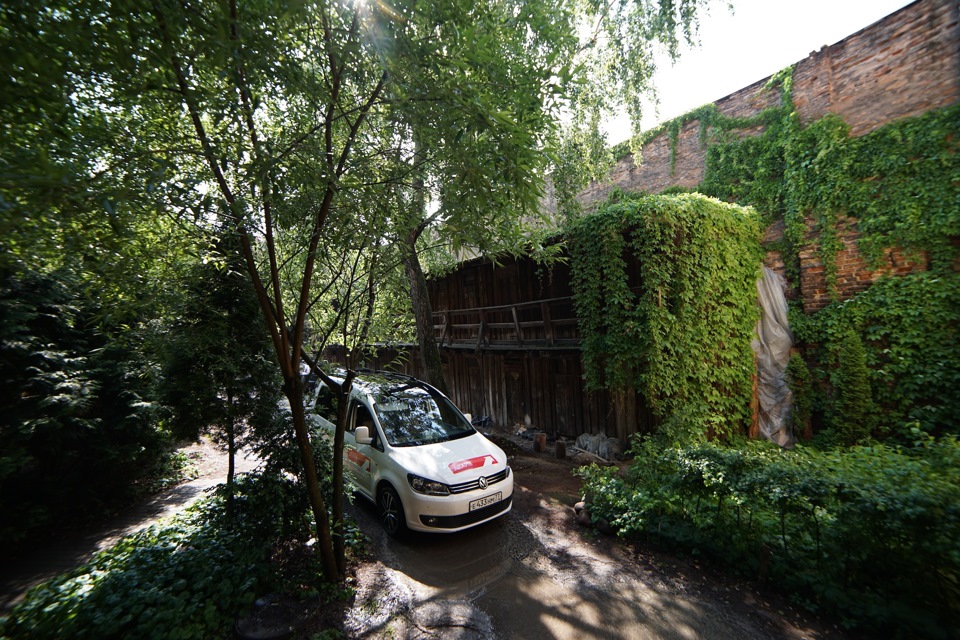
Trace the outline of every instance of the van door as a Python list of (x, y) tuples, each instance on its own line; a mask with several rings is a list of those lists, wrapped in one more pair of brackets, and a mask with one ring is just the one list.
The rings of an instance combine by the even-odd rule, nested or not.
[[(381, 440), (372, 415), (367, 406), (360, 401), (354, 400), (351, 405), (347, 428), (344, 438), (344, 467), (348, 472), (359, 490), (369, 498), (374, 499), (374, 485), (378, 468), (377, 459), (382, 447)], [(370, 434), (374, 438), (373, 443), (360, 445), (355, 442), (355, 431), (357, 426), (367, 426)]]

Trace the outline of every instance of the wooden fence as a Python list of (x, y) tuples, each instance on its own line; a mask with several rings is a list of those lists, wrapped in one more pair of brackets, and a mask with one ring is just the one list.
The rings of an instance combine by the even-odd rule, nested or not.
[(484, 350), (550, 350), (579, 351), (580, 341), (571, 298), (565, 297), (496, 306), (448, 310), (434, 314), (434, 327), (440, 348)]
[[(573, 439), (583, 433), (600, 433), (625, 439), (631, 433), (649, 431), (655, 422), (636, 394), (617, 398), (605, 391), (587, 391), (584, 382), (577, 324), (570, 297), (562, 297), (504, 305), (439, 311), (434, 313), (435, 335), (440, 346), (445, 378), (453, 400), (464, 411), (476, 417), (489, 416), (497, 428), (542, 430), (553, 436)], [(418, 377), (425, 376), (416, 345), (382, 346), (364, 365), (370, 368), (395, 370)], [(326, 356), (336, 361), (342, 361), (342, 355), (331, 349)]]

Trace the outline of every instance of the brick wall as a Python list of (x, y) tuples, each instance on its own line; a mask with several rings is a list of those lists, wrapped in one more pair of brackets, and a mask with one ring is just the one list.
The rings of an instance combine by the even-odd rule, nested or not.
[(807, 123), (829, 113), (840, 115), (851, 127), (852, 136), (863, 135), (890, 121), (918, 115), (935, 108), (947, 106), (960, 100), (960, 34), (958, 24), (960, 5), (954, 0), (920, 0), (841, 41), (812, 54), (796, 66), (794, 77), (794, 101), (802, 120)]
[[(927, 268), (927, 255), (912, 256), (896, 249), (885, 249), (881, 264), (872, 269), (859, 253), (856, 243), (858, 236), (855, 219), (847, 217), (838, 220), (837, 231), (841, 246), (835, 257), (837, 277), (837, 288), (841, 299), (847, 299), (866, 289), (879, 276), (887, 274), (904, 275)], [(804, 309), (809, 312), (821, 309), (832, 301), (822, 260), (816, 245), (817, 236), (811, 232), (807, 235), (807, 244), (799, 251), (800, 269), (800, 280), (798, 288), (804, 302)], [(782, 269), (783, 265), (778, 252), (769, 250), (764, 264), (773, 269)], [(807, 219), (807, 229), (813, 228), (812, 220)]]
[[(587, 210), (603, 201), (616, 186), (626, 191), (641, 191), (649, 193), (657, 193), (671, 186), (695, 187), (704, 180), (706, 150), (700, 139), (700, 121), (692, 121), (685, 124), (680, 131), (677, 142), (675, 166), (671, 170), (670, 134), (664, 133), (644, 145), (640, 164), (635, 163), (633, 156), (627, 156), (616, 163), (607, 180), (592, 183), (578, 196), (581, 203)], [(735, 93), (716, 101), (715, 105), (719, 113), (730, 118), (748, 117), (767, 108), (781, 105), (779, 89), (771, 91), (763, 89), (769, 78), (765, 78)], [(745, 130), (743, 135), (758, 134), (763, 129)]]
[[(802, 122), (812, 122), (831, 112), (842, 117), (851, 128), (851, 135), (861, 136), (891, 121), (915, 116), (960, 102), (960, 4), (955, 0), (919, 0), (835, 44), (825, 47), (794, 65), (793, 99)], [(663, 134), (644, 145), (639, 166), (630, 155), (617, 163), (606, 181), (591, 184), (579, 197), (586, 210), (601, 202), (615, 186), (628, 191), (659, 192), (670, 186), (694, 187), (704, 180), (705, 150), (699, 138), (699, 122), (689, 122), (681, 130), (677, 144), (675, 165), (672, 169), (669, 134)], [(893, 250), (887, 254), (888, 265), (879, 270), (870, 270), (856, 251), (856, 221), (848, 220), (841, 225), (840, 235), (844, 248), (837, 254), (838, 288), (842, 300), (867, 287), (878, 275), (892, 270), (900, 274), (925, 267), (923, 258), (912, 260)], [(779, 106), (779, 90), (764, 90), (768, 77), (715, 102), (718, 112), (729, 117), (751, 116), (770, 106)], [(801, 282), (797, 284), (807, 311), (817, 310), (829, 302), (821, 263), (814, 246), (817, 238), (810, 234), (809, 245), (801, 251)], [(783, 259), (775, 250), (767, 253), (767, 265), (782, 272)], [(772, 242), (782, 237), (782, 228), (769, 228), (764, 240)], [(760, 129), (741, 133), (755, 136)]]

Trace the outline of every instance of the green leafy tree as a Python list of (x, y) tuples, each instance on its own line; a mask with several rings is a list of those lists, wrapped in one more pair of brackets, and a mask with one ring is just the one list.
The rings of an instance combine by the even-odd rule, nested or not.
[[(680, 39), (690, 40), (695, 32), (697, 10), (707, 3), (696, 0), (676, 2), (550, 3), (479, 3), (470, 7), (465, 21), (447, 6), (418, 5), (418, 16), (438, 34), (437, 41), (424, 43), (425, 60), (440, 61), (418, 66), (418, 93), (405, 93), (391, 102), (379, 123), (385, 136), (397, 141), (394, 192), (387, 230), (389, 242), (397, 244), (408, 284), (419, 351), (428, 380), (443, 390), (445, 386), (423, 266), (425, 254), (440, 251), (454, 256), (508, 253), (540, 248), (530, 226), (544, 223), (541, 201), (545, 194), (543, 175), (553, 165), (553, 185), (562, 210), (570, 209), (585, 179), (599, 175), (610, 162), (600, 130), (604, 115), (621, 107), (640, 119), (640, 97), (651, 89), (654, 45), (663, 45), (675, 56)], [(448, 105), (451, 88), (457, 97), (455, 109), (425, 111), (419, 103), (427, 99)], [(558, 124), (566, 113), (577, 124), (558, 137)]]
[(278, 423), (277, 408), (281, 393), (270, 346), (266, 341), (262, 315), (249, 289), (249, 282), (243, 273), (232, 268), (214, 251), (195, 267), (196, 276), (180, 288), (183, 294), (182, 304), (176, 310), (176, 319), (168, 325), (164, 338), (164, 369), (161, 378), (163, 397), (173, 414), (173, 429), (179, 436), (197, 439), (201, 433), (211, 431), (228, 452), (227, 490), (230, 497), (233, 485), (236, 453), (245, 440), (257, 432), (269, 432)]
[(612, 154), (602, 129), (603, 121), (612, 113), (627, 114), (636, 134), (627, 146), (639, 158), (643, 138), (639, 131), (645, 98), (657, 98), (652, 80), (656, 69), (655, 52), (665, 52), (670, 60), (677, 60), (681, 43), (694, 44), (699, 27), (699, 15), (711, 5), (710, 0), (615, 0), (607, 3), (589, 0), (572, 9), (579, 27), (568, 77), (561, 74), (561, 82), (570, 81), (564, 94), (567, 117), (550, 169), (555, 203), (561, 220), (577, 217), (581, 211), (576, 198), (589, 181), (604, 178), (612, 162), (620, 159)]
[[(86, 234), (87, 226), (108, 232), (115, 224), (159, 211), (204, 233), (215, 231), (241, 260), (262, 314), (291, 411), (293, 428), (327, 579), (343, 577), (342, 460), (334, 456), (332, 505), (321, 494), (304, 408), (300, 368), (306, 336), (332, 332), (307, 325), (312, 305), (348, 281), (375, 303), (350, 307), (355, 310), (377, 308), (370, 278), (342, 280), (337, 272), (317, 268), (319, 255), (360, 259), (367, 275), (378, 273), (382, 246), (394, 242), (411, 249), (429, 227), (455, 249), (516, 228), (503, 205), (521, 213), (532, 209), (542, 190), (544, 172), (560, 111), (586, 83), (584, 59), (600, 48), (648, 56), (647, 36), (688, 29), (701, 2), (533, 3), (334, 2), (324, 3), (225, 2), (100, 0), (53, 8), (31, 0), (22, 0), (5, 9), (4, 38), (15, 59), (11, 83), (22, 103), (5, 111), (16, 125), (14, 142), (30, 150), (12, 185), (10, 202), (50, 221), (69, 219)], [(66, 173), (69, 194), (48, 203), (40, 196)], [(370, 215), (391, 194), (405, 196), (408, 206)], [(425, 206), (424, 189), (437, 194), (438, 214)], [(619, 26), (601, 39), (594, 30), (601, 24)], [(41, 52), (56, 61), (48, 67), (31, 57)], [(644, 76), (640, 74), (621, 83), (631, 91)], [(352, 324), (361, 336), (372, 323), (363, 320)], [(337, 452), (343, 445), (342, 421), (333, 444)], [(15, 155), (4, 166), (19, 166)]]
[(160, 471), (169, 442), (154, 414), (151, 384), (155, 363), (147, 342), (169, 302), (167, 282), (191, 238), (156, 206), (177, 188), (159, 183), (158, 164), (141, 164), (120, 141), (129, 120), (121, 118), (117, 102), (106, 103), (106, 82), (114, 65), (108, 52), (117, 35), (105, 33), (98, 3), (66, 8), (16, 0), (0, 7), (0, 54), (6, 71), (0, 79), (0, 278), (3, 282), (3, 370), (9, 410), (3, 428), (5, 474), (2, 491), (13, 538), (26, 538), (50, 522), (63, 522), (111, 508), (152, 486), (145, 476)]

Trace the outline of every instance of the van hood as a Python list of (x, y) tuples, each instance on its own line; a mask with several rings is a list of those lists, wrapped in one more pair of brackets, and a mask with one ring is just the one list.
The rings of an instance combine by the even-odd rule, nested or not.
[(445, 442), (409, 447), (397, 447), (392, 450), (391, 457), (405, 469), (424, 478), (450, 484), (455, 484), (473, 480), (481, 476), (488, 476), (501, 471), (507, 466), (506, 454), (501, 449), (478, 432), (468, 437)]

